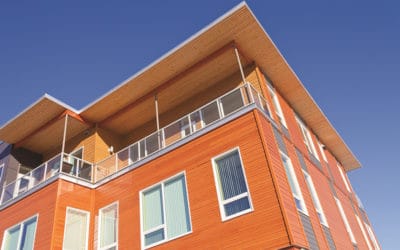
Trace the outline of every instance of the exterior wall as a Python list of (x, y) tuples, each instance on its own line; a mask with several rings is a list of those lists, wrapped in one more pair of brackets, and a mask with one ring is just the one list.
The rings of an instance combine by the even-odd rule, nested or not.
[[(96, 189), (95, 213), (97, 217), (100, 208), (119, 200), (119, 249), (139, 249), (141, 243), (139, 195), (140, 191), (152, 185), (184, 171), (186, 175), (191, 222), (193, 232), (176, 240), (168, 241), (154, 248), (161, 249), (177, 249), (190, 247), (207, 249), (218, 248), (261, 248), (276, 249), (289, 245), (287, 233), (278, 202), (260, 137), (255, 123), (253, 111), (213, 131), (114, 180), (107, 183)], [(254, 211), (222, 223), (211, 162), (211, 158), (239, 146), (248, 183)], [(224, 140), (228, 135), (231, 140)]]
[[(53, 202), (56, 206), (54, 220), (54, 227), (52, 231), (52, 236), (51, 249), (62, 249), (63, 242), (66, 212), (67, 207), (69, 207), (84, 210), (90, 212), (89, 239), (92, 239), (93, 239), (94, 231), (93, 205), (94, 203), (94, 190), (69, 182), (63, 180), (59, 180), (57, 184), (57, 190), (53, 193), (57, 194), (57, 199)], [(89, 240), (88, 248), (89, 249), (93, 249), (93, 241)]]
[(2, 243), (5, 230), (35, 215), (38, 215), (37, 226), (35, 239), (34, 249), (51, 249), (53, 226), (57, 219), (55, 216), (57, 195), (58, 185), (57, 181), (32, 194), (20, 201), (3, 210), (0, 210), (0, 238)]
[[(281, 133), (285, 140), (285, 144), (294, 167), (305, 202), (316, 238), (321, 249), (328, 249), (328, 243), (321, 226), (313, 204), (296, 156), (293, 150), (296, 149), (302, 153), (308, 167), (308, 172), (312, 179), (320, 200), (322, 206), (328, 221), (330, 231), (337, 249), (350, 249), (354, 248), (351, 242), (334, 199), (335, 195), (340, 200), (356, 240), (358, 249), (366, 249), (367, 245), (355, 217), (357, 210), (353, 208), (352, 204), (358, 204), (353, 192), (348, 191), (337, 166), (337, 162), (333, 155), (330, 153), (329, 148), (324, 150), (326, 156), (328, 161), (324, 161), (317, 142), (317, 138), (312, 130), (308, 129), (310, 133), (319, 158), (318, 166), (311, 157), (303, 141), (302, 135), (295, 118), (295, 112), (281, 95), (276, 91), (287, 125), (289, 135), (285, 137), (285, 133)], [(281, 164), (278, 149), (275, 142), (273, 143), (274, 137), (271, 130), (264, 124), (263, 128), (267, 139), (268, 149), (272, 158), (274, 171), (283, 202), (294, 243), (301, 245), (308, 241), (304, 237), (304, 232), (301, 224), (297, 218), (296, 207), (293, 201), (290, 188), (286, 182), (286, 177), (285, 173)], [(272, 103), (266, 92), (265, 87), (261, 89), (269, 103), (272, 110), (273, 108)], [(258, 76), (265, 85), (267, 81), (262, 73), (258, 70)], [(352, 191), (350, 182), (344, 169), (343, 172)], [(275, 115), (275, 111), (271, 111), (274, 120), (278, 121)]]

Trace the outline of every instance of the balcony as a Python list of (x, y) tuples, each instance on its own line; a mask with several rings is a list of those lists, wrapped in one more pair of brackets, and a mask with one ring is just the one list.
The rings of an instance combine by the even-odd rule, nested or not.
[(245, 108), (252, 105), (258, 108), (270, 118), (270, 114), (268, 102), (248, 83), (230, 91), (201, 107), (140, 140), (130, 145), (109, 157), (95, 164), (86, 161), (66, 153), (61, 153), (22, 176), (18, 178), (13, 182), (5, 185), (1, 191), (0, 206), (18, 199), (26, 194), (37, 189), (55, 179), (60, 175), (71, 177), (78, 181), (89, 184), (95, 184), (107, 178), (112, 178), (113, 175), (134, 164), (139, 164), (144, 160), (149, 158), (164, 149), (171, 148), (190, 136), (199, 134), (219, 122), (232, 116)]

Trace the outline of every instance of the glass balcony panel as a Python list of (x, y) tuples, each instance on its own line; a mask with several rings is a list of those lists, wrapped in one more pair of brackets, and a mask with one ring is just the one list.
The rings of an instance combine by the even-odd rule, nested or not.
[(47, 179), (53, 176), (57, 173), (58, 173), (60, 169), (61, 155), (59, 155), (55, 157), (47, 162), (46, 176), (46, 180)]
[(248, 92), (249, 89), (250, 91), (250, 87), (249, 85), (245, 87), (241, 87), (240, 90), (245, 106), (246, 105), (250, 104), (251, 102)]
[(146, 152), (146, 150), (145, 139), (143, 139), (139, 142), (140, 156), (141, 160), (143, 158), (147, 155)]
[(197, 111), (190, 114), (190, 119), (193, 133), (194, 132), (200, 130), (202, 127), (202, 121), (201, 116), (199, 111)]
[(84, 161), (80, 161), (80, 164), (78, 168), (78, 177), (79, 177), (86, 180), (91, 181), (92, 179), (92, 169), (93, 165), (89, 163)]
[(28, 191), (31, 178), (31, 177), (26, 175), (22, 177), (17, 180), (18, 186), (18, 190), (17, 195), (18, 195), (24, 192)]
[(32, 186), (35, 186), (42, 182), (44, 180), (45, 172), (45, 164), (42, 164), (42, 165), (38, 167), (33, 170), (32, 170), (31, 174), (32, 180)]
[(167, 146), (182, 138), (180, 121), (178, 121), (171, 124), (164, 128), (165, 141), (165, 145)]
[(151, 154), (160, 149), (159, 144), (159, 139), (158, 132), (155, 133), (147, 137), (146, 138), (146, 151), (147, 155)]
[(2, 199), (2, 203), (3, 203), (13, 198), (14, 197), (14, 193), (16, 184), (16, 182), (13, 182), (9, 184), (4, 187), (3, 195)]
[(124, 168), (128, 166), (129, 164), (129, 148), (126, 148), (121, 151), (117, 153), (117, 169), (119, 170)]
[(228, 115), (239, 109), (244, 106), (244, 104), (240, 90), (241, 89), (237, 89), (232, 92), (226, 95), (221, 98), (220, 99), (221, 104), (224, 116)]
[(138, 143), (137, 143), (133, 144), (133, 145), (129, 147), (130, 157), (130, 164), (134, 163), (135, 162), (140, 159), (139, 158)]
[(220, 117), (217, 101), (214, 101), (201, 109), (201, 113), (203, 121), (205, 125), (208, 125), (213, 122), (221, 118)]
[(115, 156), (112, 156), (96, 164), (95, 169), (95, 181), (100, 180), (114, 173), (115, 171), (115, 166), (116, 160)]

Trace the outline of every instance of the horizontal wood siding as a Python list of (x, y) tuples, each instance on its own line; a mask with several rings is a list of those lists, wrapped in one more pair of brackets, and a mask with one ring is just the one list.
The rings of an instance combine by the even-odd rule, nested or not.
[[(119, 235), (120, 239), (120, 249), (140, 249), (140, 222), (139, 191), (185, 170), (186, 175), (192, 227), (193, 232), (181, 238), (159, 245), (157, 249), (184, 249), (188, 247), (206, 249), (224, 248), (228, 249), (237, 248), (259, 248), (274, 249), (288, 245), (287, 235), (271, 178), (253, 115), (253, 113), (249, 113), (175, 150), (96, 189), (95, 211), (97, 216), (98, 209), (118, 200), (120, 205)], [(255, 211), (224, 222), (221, 220), (211, 160), (215, 156), (239, 146), (252, 200)]]
[(94, 190), (63, 180), (58, 180), (58, 194), (56, 204), (56, 210), (55, 212), (54, 223), (52, 245), (52, 249), (61, 249), (63, 244), (64, 230), (65, 225), (66, 211), (67, 207), (70, 207), (87, 211), (91, 212), (89, 232), (89, 240), (88, 249), (93, 249), (93, 238), (94, 224), (93, 213), (94, 195)]
[(292, 237), (293, 242), (290, 243), (301, 246), (308, 246), (307, 242), (297, 210), (290, 187), (287, 178), (281, 159), (277, 143), (274, 137), (272, 126), (265, 118), (260, 118), (261, 128), (265, 137), (266, 144), (270, 157), (270, 166), (275, 177), (277, 187), (277, 191), (278, 191), (282, 200), (281, 200), (283, 207), (283, 212), (286, 216), (289, 230)]
[(20, 201), (0, 211), (0, 240), (3, 241), (4, 231), (8, 228), (17, 224), (37, 214), (38, 214), (37, 229), (35, 238), (34, 249), (51, 249), (52, 233), (55, 220), (56, 196), (57, 198), (58, 183), (55, 182), (32, 194)]

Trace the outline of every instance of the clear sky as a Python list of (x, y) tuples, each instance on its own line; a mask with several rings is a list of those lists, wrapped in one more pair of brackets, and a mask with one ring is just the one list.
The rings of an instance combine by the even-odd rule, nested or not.
[[(399, 82), (400, 76), (400, 7), (397, 1), (299, 1), (291, 0), (271, 1), (248, 1), (248, 4), (287, 60), (326, 115), (361, 162), (364, 167), (350, 173), (350, 178), (354, 187), (364, 204), (381, 243), (384, 249), (398, 249), (400, 217), (399, 183), (400, 167), (398, 158), (400, 135), (400, 86)], [(240, 1), (142, 1), (138, 3), (134, 1), (4, 1), (0, 2), (0, 124), (4, 124), (46, 92), (79, 110), (141, 69), (236, 5)]]

